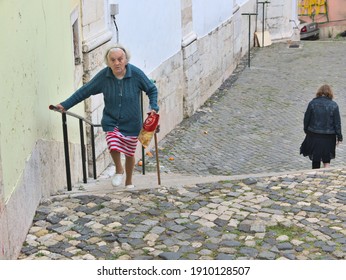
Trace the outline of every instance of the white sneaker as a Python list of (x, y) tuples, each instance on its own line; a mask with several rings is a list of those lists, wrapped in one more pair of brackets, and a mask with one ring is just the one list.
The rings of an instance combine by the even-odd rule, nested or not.
[(135, 185), (126, 185), (125, 187), (128, 189), (132, 189), (135, 188)]
[(125, 174), (115, 174), (113, 177), (111, 182), (114, 187), (119, 187), (122, 183), (124, 175)]

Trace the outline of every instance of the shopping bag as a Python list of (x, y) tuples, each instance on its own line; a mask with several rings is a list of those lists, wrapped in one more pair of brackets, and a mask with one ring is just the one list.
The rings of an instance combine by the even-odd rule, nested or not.
[(149, 145), (156, 131), (159, 121), (159, 114), (155, 113), (148, 113), (148, 115), (146, 119), (143, 124), (142, 128), (139, 134), (138, 139), (141, 143), (144, 148), (147, 148)]

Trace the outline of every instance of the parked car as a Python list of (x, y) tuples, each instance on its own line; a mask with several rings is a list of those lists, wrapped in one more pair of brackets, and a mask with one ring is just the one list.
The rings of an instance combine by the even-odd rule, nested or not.
[(313, 23), (303, 23), (300, 27), (300, 39), (303, 40), (315, 40), (319, 39), (320, 30), (317, 23), (315, 22), (311, 22)]

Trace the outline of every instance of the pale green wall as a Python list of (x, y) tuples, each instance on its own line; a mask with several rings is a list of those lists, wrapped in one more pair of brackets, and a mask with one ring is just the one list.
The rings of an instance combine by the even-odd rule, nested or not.
[[(73, 9), (79, 1), (65, 0), (0, 0), (0, 115), (0, 128), (1, 161), (4, 189), (3, 194), (6, 201), (19, 183), (23, 170), (37, 140), (42, 139), (62, 141), (61, 115), (48, 110), (48, 105), (58, 103), (70, 95), (74, 90), (74, 63), (70, 15)], [(82, 115), (82, 105), (78, 105), (73, 111)], [(70, 140), (78, 142), (78, 138), (74, 133)]]

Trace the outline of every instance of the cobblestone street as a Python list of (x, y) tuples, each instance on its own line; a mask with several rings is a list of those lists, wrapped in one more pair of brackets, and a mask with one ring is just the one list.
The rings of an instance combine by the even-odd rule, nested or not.
[[(299, 147), (304, 138), (303, 117), (308, 102), (314, 97), (318, 87), (326, 82), (332, 86), (340, 109), (344, 134), (346, 130), (345, 65), (345, 41), (316, 41), (312, 42), (301, 42), (300, 48), (288, 48), (287, 43), (277, 43), (265, 48), (258, 48), (253, 50), (250, 68), (246, 67), (247, 61), (243, 61), (235, 72), (204, 105), (190, 118), (185, 120), (159, 143), (162, 186), (156, 186), (154, 180), (143, 180), (139, 189), (129, 190), (111, 188), (109, 178), (102, 178), (102, 187), (96, 187), (98, 192), (88, 191), (92, 183), (83, 186), (78, 192), (58, 194), (43, 202), (39, 207), (18, 259), (124, 259), (128, 260), (161, 259), (169, 260), (186, 259), (192, 260), (225, 259), (244, 260), (261, 259), (265, 260), (346, 259), (346, 151), (343, 142), (337, 149), (336, 159), (331, 162), (332, 168), (311, 171), (311, 161), (299, 154)], [(147, 166), (150, 172), (155, 172), (155, 159), (148, 159)], [(203, 177), (205, 182), (197, 181)], [(185, 181), (187, 175), (191, 180)]]
[[(208, 102), (192, 117), (184, 121), (160, 143), (161, 150), (160, 154), (163, 170), (170, 172), (205, 175), (228, 175), (245, 174), (281, 171), (291, 171), (311, 168), (310, 160), (299, 155), (299, 147), (304, 138), (303, 125), (303, 118), (308, 102), (314, 97), (319, 86), (325, 83), (332, 85), (336, 97), (335, 101), (339, 104), (342, 120), (346, 115), (346, 104), (344, 80), (346, 58), (341, 50), (345, 47), (345, 41), (337, 42), (301, 42), (301, 48), (288, 48), (287, 43), (279, 43), (265, 48), (255, 49), (250, 68), (247, 67), (247, 60), (243, 61), (236, 74), (228, 79)], [(332, 166), (343, 166), (346, 161), (346, 151), (344, 145), (340, 145), (337, 149), (336, 159), (332, 162)], [(346, 132), (346, 120), (341, 125)], [(174, 161), (168, 160), (172, 156)]]

